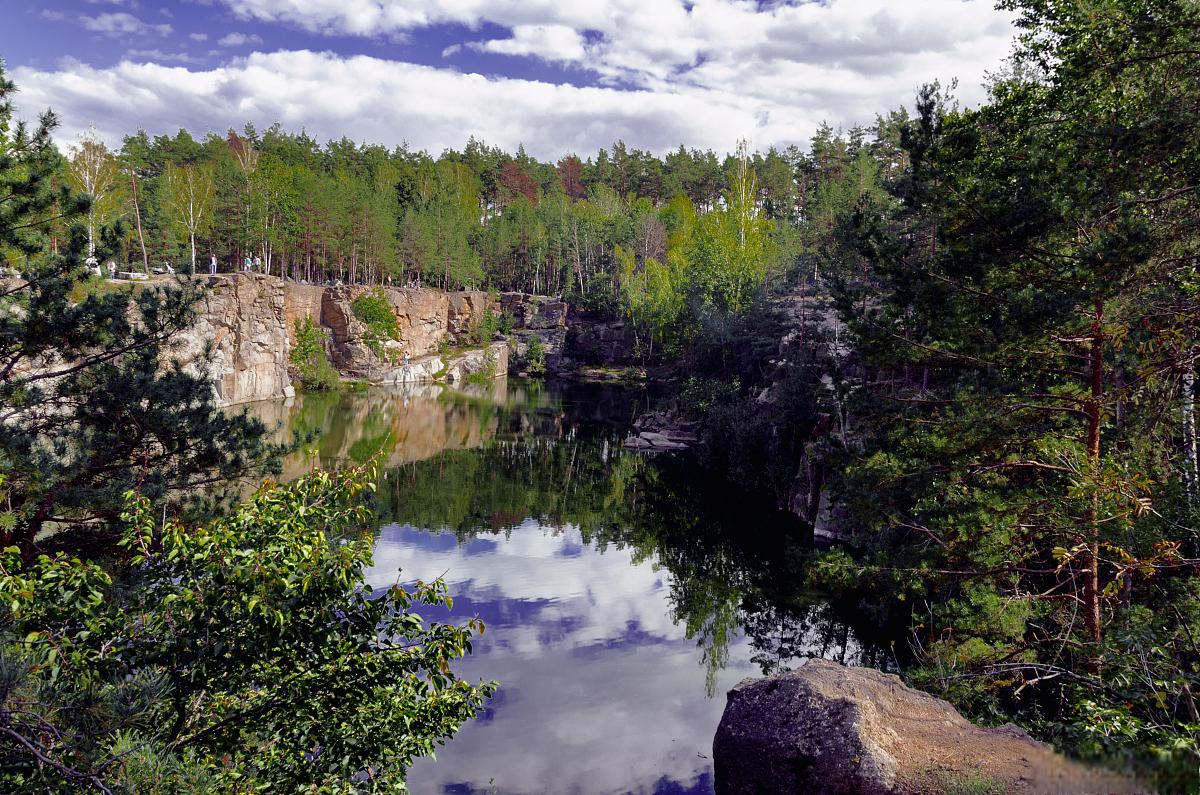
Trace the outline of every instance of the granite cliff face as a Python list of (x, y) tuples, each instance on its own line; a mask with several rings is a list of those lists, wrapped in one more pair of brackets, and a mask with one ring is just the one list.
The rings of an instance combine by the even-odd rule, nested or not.
[[(458, 382), (471, 373), (505, 374), (508, 364), (508, 344), (498, 343), (458, 355), (433, 355), (444, 345), (467, 345), (490, 305), (487, 293), (385, 288), (382, 292), (396, 316), (401, 339), (386, 343), (395, 360), (407, 353), (411, 363), (399, 367), (379, 361), (366, 344), (364, 325), (353, 315), (352, 302), (370, 288), (304, 285), (255, 274), (236, 274), (210, 278), (207, 291), (198, 308), (197, 324), (179, 339), (176, 354), (184, 362), (198, 362), (209, 345), (213, 352), (209, 370), (219, 404), (228, 405), (294, 395), (294, 388), (289, 372), (289, 354), (294, 344), (297, 325), (307, 319), (325, 330), (329, 360), (344, 374), (379, 382), (412, 383), (438, 378)], [(501, 307), (492, 304), (491, 309), (498, 314)]]
[(214, 278), (199, 305), (197, 323), (179, 339), (178, 357), (187, 362), (199, 361), (208, 345), (213, 348), (209, 371), (219, 403), (225, 405), (273, 397), (290, 396), (294, 392), (288, 372), (288, 355), (292, 345), (289, 330), (294, 327), (295, 319), (314, 315), (313, 297), (303, 286), (286, 284), (278, 280), (243, 276), (230, 279)]

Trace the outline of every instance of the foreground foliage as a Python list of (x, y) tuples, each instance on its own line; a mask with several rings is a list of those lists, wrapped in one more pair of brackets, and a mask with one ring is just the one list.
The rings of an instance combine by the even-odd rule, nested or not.
[(471, 685), (455, 677), (448, 665), (471, 650), (471, 637), (484, 629), (478, 620), (455, 626), (425, 622), (414, 610), (451, 604), (442, 582), (419, 583), (409, 592), (396, 585), (374, 589), (364, 581), (372, 544), (362, 525), (371, 516), (362, 499), (373, 488), (374, 472), (368, 468), (333, 474), (318, 471), (290, 485), (266, 488), (227, 518), (194, 528), (163, 520), (146, 499), (130, 493), (122, 545), (130, 557), (116, 572), (65, 555), (43, 556), (25, 565), (12, 547), (3, 554), (0, 582), (0, 789), (7, 791), (88, 789), (147, 792), (321, 791), (370, 792), (402, 789), (405, 770), (472, 717), (495, 688), (494, 684)]
[(978, 717), (1000, 721), (1013, 717), (1073, 751), (1099, 756), (1158, 757), (1187, 779), (1167, 779), (1167, 790), (1196, 785), (1200, 614), (1195, 378), (1200, 322), (1195, 263), (1200, 205), (1200, 72), (1196, 67), (1200, 10), (1188, 0), (1079, 2), (1012, 2), (1024, 32), (1009, 74), (995, 81), (990, 102), (977, 110), (955, 112), (928, 89), (904, 138), (912, 175), (894, 186), (904, 208), (860, 204), (856, 232), (871, 269), (867, 279), (843, 285), (843, 306), (865, 367), (853, 399), (853, 440), (832, 458), (843, 506), (866, 558), (829, 557), (830, 580), (877, 579), (912, 607), (892, 608), (911, 617), (920, 665), (912, 674), (923, 686), (946, 692)]

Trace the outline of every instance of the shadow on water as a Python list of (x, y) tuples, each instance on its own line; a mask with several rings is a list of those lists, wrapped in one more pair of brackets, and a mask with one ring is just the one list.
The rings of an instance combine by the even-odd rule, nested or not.
[(632, 421), (648, 402), (644, 392), (614, 387), (509, 382), (484, 393), (459, 395), (433, 389), (404, 393), (380, 390), (332, 396), (310, 396), (268, 408), (285, 427), (319, 434), (308, 450), (289, 461), (287, 474), (362, 461), (382, 450), (387, 463), (378, 492), (380, 527), (370, 581), (377, 586), (443, 576), (455, 598), (453, 613), (429, 618), (450, 621), (478, 614), (489, 628), (458, 672), (469, 678), (498, 679), (502, 689), (484, 713), (439, 753), (439, 762), (420, 761), (409, 775), (413, 792), (711, 793), (711, 740), (724, 705), (723, 693), (741, 678), (784, 670), (810, 655), (887, 668), (887, 643), (859, 616), (805, 586), (813, 542), (810, 528), (760, 495), (749, 494), (699, 470), (687, 457), (642, 458), (619, 447)]

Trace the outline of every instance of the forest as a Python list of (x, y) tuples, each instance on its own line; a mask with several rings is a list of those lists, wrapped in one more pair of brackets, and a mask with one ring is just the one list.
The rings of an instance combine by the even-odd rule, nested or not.
[(447, 150), (438, 155), (341, 140), (322, 145), (303, 133), (288, 133), (276, 125), (261, 134), (252, 127), (197, 139), (185, 129), (172, 136), (130, 135), (115, 152), (90, 133), (71, 143), (65, 176), (73, 187), (94, 197), (87, 218), (89, 233), (121, 222), (121, 270), (206, 272), (214, 255), (222, 272), (240, 270), (247, 255), (261, 272), (298, 280), (520, 291), (563, 296), (577, 305), (616, 315), (623, 306), (662, 336), (674, 294), (682, 294), (684, 277), (705, 302), (724, 312), (743, 310), (770, 274), (783, 275), (803, 260), (805, 270), (820, 276), (819, 254), (827, 249), (837, 223), (863, 195), (881, 193), (883, 182), (904, 165), (898, 137), (907, 115), (899, 110), (878, 118), (872, 127), (839, 132), (825, 125), (807, 150), (751, 152), (744, 143), (731, 155), (681, 148), (662, 157), (618, 143), (585, 159), (569, 153), (554, 163), (538, 162), (519, 149), (514, 155), (472, 140), (462, 152)]
[[(50, 115), (35, 129), (10, 122), (12, 84), (0, 85), (0, 249), (13, 272), (0, 322), (2, 492), (0, 579), (0, 783), (145, 786), (160, 768), (175, 782), (362, 790), (347, 777), (379, 763), (388, 783), (480, 709), (495, 683), (465, 684), (446, 672), (481, 627), (423, 626), (410, 606), (449, 600), (439, 583), (390, 592), (392, 614), (356, 591), (369, 556), (358, 499), (376, 489), (372, 468), (266, 490), (239, 508), (195, 504), (179, 496), (198, 485), (271, 470), (284, 450), (266, 444), (262, 423), (218, 412), (202, 377), (158, 364), (172, 334), (193, 320), (198, 285), (135, 292), (98, 290), (88, 265), (115, 257), (122, 269), (206, 274), (210, 256), (227, 273), (250, 258), (262, 272), (300, 281), (511, 290), (560, 295), (578, 309), (633, 324), (642, 361), (662, 365), (674, 404), (698, 424), (700, 461), (835, 532), (838, 542), (786, 573), (797, 594), (830, 594), (859, 619), (888, 629), (906, 680), (953, 703), (980, 724), (1015, 723), (1068, 754), (1145, 775), (1164, 791), (1197, 791), (1200, 753), (1200, 454), (1196, 426), (1196, 370), (1200, 346), (1200, 8), (1190, 0), (1003, 0), (1018, 15), (1017, 47), (977, 108), (957, 105), (953, 86), (924, 85), (910, 110), (882, 111), (870, 127), (818, 130), (807, 149), (645, 152), (619, 142), (603, 152), (545, 162), (478, 143), (433, 155), (282, 130), (126, 137), (117, 151), (91, 136), (55, 149)], [(296, 685), (332, 712), (345, 708), (356, 733), (336, 738), (315, 709), (294, 712), (296, 693), (255, 687), (289, 669), (296, 646), (311, 651)], [(402, 671), (389, 670), (374, 635), (386, 629), (422, 648)], [(351, 710), (337, 701), (334, 671), (349, 665), (375, 696)], [(193, 651), (206, 631), (240, 656)], [(237, 531), (250, 525), (272, 529), (247, 549)], [(115, 592), (144, 616), (135, 623), (106, 597)], [(228, 615), (207, 598), (211, 587), (234, 597)], [(600, 525), (592, 535), (658, 548)], [(293, 605), (287, 587), (299, 577), (314, 588)], [(693, 541), (668, 528), (664, 555)], [(81, 721), (72, 708), (84, 702), (103, 719)], [(325, 531), (353, 540), (342, 547), (321, 543)]]

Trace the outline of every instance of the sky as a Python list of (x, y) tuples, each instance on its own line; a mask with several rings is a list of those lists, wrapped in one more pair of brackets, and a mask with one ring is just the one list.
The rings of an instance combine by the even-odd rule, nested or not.
[(805, 144), (822, 122), (841, 129), (873, 122), (876, 114), (911, 103), (921, 83), (958, 80), (957, 97), (966, 106), (982, 100), (987, 73), (999, 70), (1012, 45), (1012, 14), (994, 9), (994, 0), (369, 0), (0, 0), (0, 53), (18, 86), (17, 113), (30, 119), (49, 106), (62, 118), (58, 141), (67, 145), (92, 126), (110, 145), (141, 128), (153, 135), (172, 134), (182, 127), (199, 134), (275, 124), (325, 140), (339, 138), (438, 152), (463, 146), (470, 136), (513, 152), (521, 144), (534, 156), (552, 160), (568, 153), (589, 155), (618, 140), (660, 154), (681, 145), (727, 153), (743, 138), (755, 149)]

